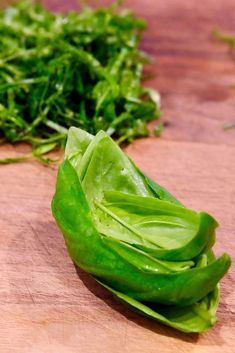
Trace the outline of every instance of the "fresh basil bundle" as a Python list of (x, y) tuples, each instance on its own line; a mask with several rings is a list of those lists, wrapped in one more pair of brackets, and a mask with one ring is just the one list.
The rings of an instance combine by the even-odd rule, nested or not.
[(216, 322), (216, 311), (219, 301), (219, 290), (218, 283), (227, 271), (231, 261), (229, 255), (225, 254), (216, 259), (211, 249), (215, 240), (215, 230), (218, 224), (215, 219), (205, 212), (196, 212), (185, 207), (163, 188), (145, 176), (106, 133), (100, 131), (95, 137), (80, 129), (70, 127), (65, 154), (65, 159), (59, 169), (56, 190), (52, 203), (53, 214), (64, 236), (69, 253), (75, 264), (89, 273), (101, 284), (136, 311), (182, 331), (189, 332), (198, 332), (206, 330)]

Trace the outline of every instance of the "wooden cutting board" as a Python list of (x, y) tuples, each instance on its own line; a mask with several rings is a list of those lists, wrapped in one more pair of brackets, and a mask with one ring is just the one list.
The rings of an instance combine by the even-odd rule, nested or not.
[[(7, 353), (149, 353), (221, 353), (235, 353), (235, 310), (234, 265), (221, 283), (222, 292), (217, 325), (208, 332), (201, 334), (184, 334), (137, 315), (119, 303), (104, 289), (85, 273), (74, 267), (67, 253), (62, 236), (51, 215), (50, 203), (55, 187), (56, 168), (47, 168), (34, 161), (15, 165), (0, 166), (0, 262), (1, 266), (0, 297), (0, 352)], [(151, 70), (157, 75), (150, 85), (159, 89), (162, 95), (164, 118), (167, 125), (160, 139), (154, 137), (140, 140), (129, 146), (126, 151), (147, 174), (169, 189), (187, 206), (210, 212), (220, 221), (215, 250), (218, 255), (225, 251), (234, 256), (235, 217), (235, 130), (223, 131), (223, 123), (235, 120), (235, 91), (230, 86), (235, 84), (235, 66), (226, 47), (212, 39), (210, 33), (216, 27), (235, 33), (235, 0), (205, 0), (201, 3), (195, 0), (138, 0), (134, 1), (128, 0), (125, 6), (134, 8), (138, 14), (146, 17), (149, 22), (149, 28), (144, 37), (142, 46), (157, 59)], [(17, 155), (27, 150), (25, 146), (14, 147), (6, 144), (0, 148), (0, 157)], [(76, 6), (71, 2), (47, 0), (47, 4), (53, 8), (66, 9)]]

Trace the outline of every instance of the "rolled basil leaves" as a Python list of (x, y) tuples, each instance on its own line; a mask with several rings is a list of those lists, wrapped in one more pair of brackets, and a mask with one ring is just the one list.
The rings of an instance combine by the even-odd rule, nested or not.
[(219, 282), (229, 268), (231, 260), (227, 253), (216, 259), (212, 251), (212, 247), (215, 241), (215, 230), (218, 224), (214, 218), (205, 212), (196, 212), (186, 208), (166, 190), (143, 174), (108, 135), (101, 130), (95, 137), (80, 129), (70, 128), (65, 153), (65, 159), (58, 171), (56, 191), (52, 203), (52, 212), (63, 234), (70, 255), (75, 264), (92, 275), (97, 281), (136, 311), (160, 322), (185, 332), (201, 332), (212, 326), (216, 320), (216, 312), (219, 301)]

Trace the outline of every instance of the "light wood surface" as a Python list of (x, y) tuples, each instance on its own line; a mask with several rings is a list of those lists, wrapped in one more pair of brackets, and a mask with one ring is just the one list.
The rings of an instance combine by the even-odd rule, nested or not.
[[(85, 273), (74, 267), (67, 253), (62, 236), (51, 215), (50, 202), (55, 188), (56, 167), (47, 168), (34, 161), (15, 165), (0, 166), (0, 263), (1, 267), (0, 296), (0, 352), (7, 353), (149, 353), (235, 353), (235, 308), (234, 265), (221, 283), (221, 301), (218, 313), (218, 322), (214, 328), (203, 334), (184, 334), (137, 315), (119, 303), (104, 289)], [(235, 130), (224, 131), (222, 127), (224, 122), (235, 120), (235, 90), (229, 87), (235, 83), (235, 66), (226, 47), (211, 39), (210, 32), (215, 27), (235, 33), (235, 2), (231, 0), (204, 0), (202, 4), (195, 0), (158, 0), (128, 0), (125, 4), (148, 19), (150, 26), (144, 37), (143, 48), (149, 51), (157, 60), (151, 71), (159, 75), (150, 83), (161, 91), (163, 103), (164, 119), (168, 124), (160, 139), (153, 137), (139, 140), (125, 150), (146, 173), (174, 193), (187, 206), (210, 212), (220, 221), (215, 250), (218, 255), (227, 250), (234, 257), (235, 214)], [(28, 147), (4, 145), (0, 147), (0, 157), (17, 155), (25, 151)], [(69, 2), (46, 0), (51, 7), (67, 9), (75, 4)]]

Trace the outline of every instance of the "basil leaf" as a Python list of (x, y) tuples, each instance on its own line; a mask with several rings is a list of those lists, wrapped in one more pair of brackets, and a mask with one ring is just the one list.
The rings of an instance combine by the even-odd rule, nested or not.
[(94, 137), (81, 130), (73, 128), (69, 131), (65, 160), (61, 165), (58, 172), (56, 191), (52, 203), (53, 214), (64, 235), (65, 241), (71, 257), (76, 264), (91, 274), (109, 290), (139, 312), (185, 332), (200, 332), (215, 324), (215, 316), (219, 298), (218, 283), (227, 271), (231, 262), (229, 255), (225, 254), (216, 259), (212, 251), (217, 223), (213, 217), (203, 212), (199, 213), (184, 207), (164, 189), (154, 184), (137, 168), (108, 135), (101, 131)]

